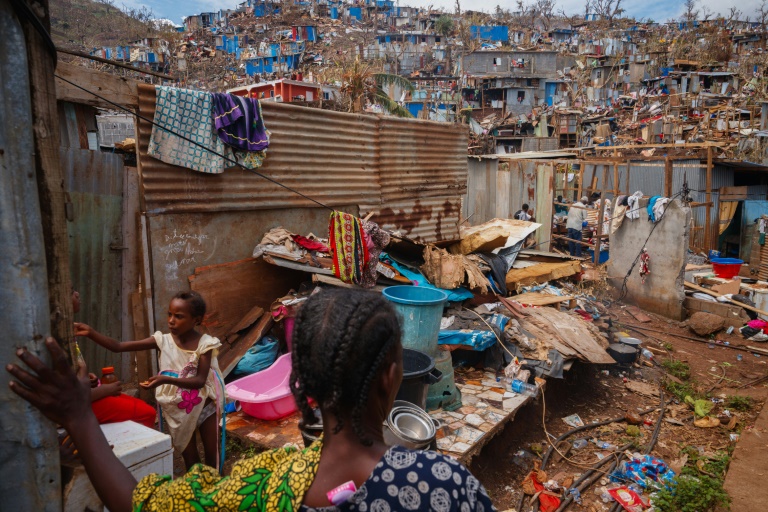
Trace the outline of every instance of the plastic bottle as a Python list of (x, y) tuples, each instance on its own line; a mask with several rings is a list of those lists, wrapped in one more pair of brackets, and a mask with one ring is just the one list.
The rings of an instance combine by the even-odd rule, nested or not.
[(102, 376), (100, 380), (101, 384), (107, 384), (114, 383), (118, 381), (118, 379), (114, 372), (114, 367), (106, 367), (102, 368)]
[(537, 397), (539, 390), (537, 386), (529, 384), (518, 379), (514, 379), (511, 384), (511, 390), (516, 393), (522, 394), (533, 397)]
[(650, 361), (653, 360), (653, 353), (646, 349), (642, 349), (642, 356)]
[(578, 450), (582, 449), (586, 447), (588, 443), (587, 440), (583, 439), (577, 439), (572, 442), (572, 445), (573, 449)]

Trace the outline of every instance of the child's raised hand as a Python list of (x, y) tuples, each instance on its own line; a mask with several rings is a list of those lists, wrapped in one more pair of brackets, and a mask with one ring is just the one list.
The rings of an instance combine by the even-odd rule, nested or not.
[(90, 337), (93, 331), (93, 329), (89, 326), (87, 324), (75, 322), (74, 325), (74, 332), (75, 336)]
[(140, 383), (139, 385), (144, 389), (153, 389), (163, 384), (165, 384), (163, 376), (158, 375), (149, 377), (146, 381)]
[(42, 412), (48, 419), (61, 425), (69, 431), (80, 420), (92, 413), (90, 396), (91, 392), (86, 366), (81, 365), (76, 375), (71, 367), (65, 352), (53, 338), (49, 337), (45, 343), (51, 355), (53, 367), (49, 367), (38, 358), (25, 349), (21, 348), (17, 350), (17, 355), (33, 373), (29, 372), (14, 364), (8, 364), (5, 369), (18, 380), (9, 382), (11, 390)]

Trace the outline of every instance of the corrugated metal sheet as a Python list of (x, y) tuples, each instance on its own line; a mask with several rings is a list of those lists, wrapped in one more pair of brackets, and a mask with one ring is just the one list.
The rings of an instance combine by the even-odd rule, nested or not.
[[(262, 107), (267, 127), (272, 134), (267, 159), (259, 172), (331, 207), (367, 202), (377, 204), (380, 200), (376, 160), (377, 117), (354, 115), (268, 102), (263, 102)], [(139, 137), (142, 181), (146, 211), (150, 214), (177, 212), (205, 212), (316, 206), (316, 204), (245, 170), (232, 168), (221, 175), (210, 175), (167, 164), (146, 155), (152, 124), (139, 120)], [(139, 85), (139, 111), (142, 116), (153, 120), (155, 109), (155, 88), (150, 85)]]
[[(445, 123), (350, 114), (265, 102), (262, 106), (267, 127), (273, 133), (265, 165), (258, 171), (331, 207), (359, 205), (361, 210), (381, 212), (375, 220), (386, 227), (398, 226), (403, 235), (425, 241), (437, 241), (455, 237), (460, 215), (460, 201), (466, 190), (467, 161), (466, 154), (468, 132), (467, 127)], [(230, 169), (222, 175), (213, 176), (165, 164), (148, 156), (146, 152), (151, 132), (151, 123), (139, 121), (139, 139), (145, 207), (149, 214), (316, 207), (314, 203), (244, 170)], [(155, 105), (154, 86), (139, 86), (139, 109), (144, 117), (153, 118)]]
[[(60, 154), (65, 181), (65, 188), (72, 204), (73, 220), (67, 223), (70, 240), (70, 269), (73, 286), (81, 295), (81, 311), (74, 317), (108, 336), (120, 339), (121, 331), (122, 254), (120, 248), (123, 244), (121, 225), (123, 182), (123, 161), (120, 156), (103, 152), (62, 148)], [(96, 373), (104, 366), (119, 366), (121, 357), (91, 342), (80, 343), (89, 370)]]
[(526, 137), (522, 139), (521, 150), (523, 152), (532, 152), (555, 151), (559, 150), (559, 138), (555, 137)]
[(383, 203), (387, 205), (392, 201), (441, 196), (462, 196), (466, 190), (467, 170), (467, 144), (468, 130), (466, 126), (447, 123), (390, 118), (380, 118), (379, 142), (380, 146), (380, 179)]

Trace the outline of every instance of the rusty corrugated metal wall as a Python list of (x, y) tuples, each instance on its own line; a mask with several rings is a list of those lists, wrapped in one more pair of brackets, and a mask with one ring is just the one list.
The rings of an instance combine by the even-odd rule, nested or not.
[[(355, 204), (363, 211), (377, 211), (376, 219), (383, 227), (400, 230), (403, 235), (426, 241), (454, 238), (458, 233), (461, 199), (466, 189), (466, 164), (467, 127), (453, 124), (341, 113), (264, 101), (262, 107), (267, 127), (272, 134), (266, 161), (260, 172), (331, 207)], [(146, 152), (151, 132), (151, 124), (140, 120), (138, 130), (145, 209), (150, 214), (189, 212), (204, 212), (311, 207), (315, 204), (260, 177), (240, 169), (229, 169), (222, 175), (209, 175), (166, 164), (148, 156)], [(154, 118), (155, 86), (139, 85), (139, 109), (141, 116)]]
[[(267, 127), (272, 134), (266, 162), (259, 172), (331, 207), (367, 202), (378, 204), (381, 196), (378, 181), (376, 145), (378, 129), (376, 117), (340, 113), (263, 101), (262, 107)], [(152, 124), (139, 120), (138, 127), (144, 200), (147, 213), (209, 212), (317, 206), (311, 202), (250, 172), (237, 168), (227, 170), (221, 175), (210, 175), (167, 164), (146, 155)], [(155, 111), (155, 88), (151, 85), (139, 85), (139, 114), (153, 120)]]
[[(65, 189), (72, 206), (72, 218), (68, 223), (71, 275), (73, 286), (81, 295), (81, 311), (74, 316), (77, 321), (86, 323), (103, 334), (117, 339), (121, 338), (122, 316), (121, 312), (122, 274), (122, 225), (123, 161), (121, 156), (109, 153), (62, 147), (60, 154), (65, 180)], [(81, 341), (80, 346), (90, 372), (97, 373), (105, 366), (120, 367), (121, 355), (113, 353), (90, 341)], [(130, 376), (119, 376), (128, 381)]]
[[(358, 215), (375, 212), (374, 221), (405, 236), (426, 241), (435, 241), (456, 238), (467, 173), (466, 149), (468, 133), (466, 127), (444, 123), (383, 118), (379, 116), (348, 114), (266, 102), (262, 106), (267, 128), (273, 133), (265, 164), (259, 171), (331, 207)], [(188, 278), (197, 267), (248, 258), (267, 230), (279, 226), (304, 234), (310, 232), (326, 237), (329, 211), (258, 176), (240, 169), (229, 169), (222, 175), (208, 175), (163, 163), (146, 155), (152, 124), (139, 120), (139, 165), (142, 181), (143, 209), (147, 214), (155, 327), (162, 329), (168, 300), (179, 290), (189, 288)], [(148, 85), (139, 87), (139, 109), (142, 116), (153, 119), (155, 107), (155, 89)]]

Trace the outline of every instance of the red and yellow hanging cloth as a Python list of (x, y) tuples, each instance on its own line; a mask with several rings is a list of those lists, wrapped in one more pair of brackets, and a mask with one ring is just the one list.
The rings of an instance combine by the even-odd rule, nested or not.
[(329, 229), (329, 239), (333, 260), (333, 268), (335, 276), (346, 283), (361, 284), (365, 267), (369, 257), (367, 243), (361, 220), (353, 215), (337, 211), (333, 211), (330, 216)]

